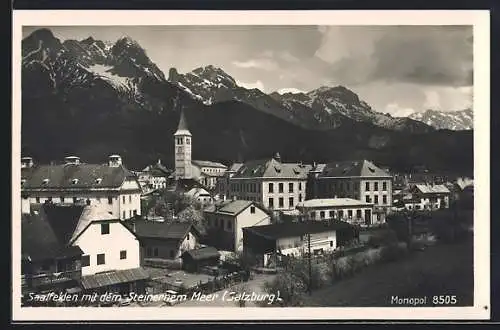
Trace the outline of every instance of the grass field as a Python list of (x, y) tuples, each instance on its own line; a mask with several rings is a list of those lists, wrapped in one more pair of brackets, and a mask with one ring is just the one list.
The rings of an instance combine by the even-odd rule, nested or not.
[(391, 305), (392, 296), (407, 297), (427, 297), (427, 306), (431, 306), (432, 295), (455, 295), (457, 299), (457, 306), (471, 306), (473, 302), (473, 246), (472, 237), (460, 243), (437, 245), (420, 252), (416, 252), (408, 258), (396, 262), (369, 267), (353, 277), (316, 291), (305, 298), (305, 306), (326, 307), (340, 306), (359, 307), (396, 307), (405, 305)]

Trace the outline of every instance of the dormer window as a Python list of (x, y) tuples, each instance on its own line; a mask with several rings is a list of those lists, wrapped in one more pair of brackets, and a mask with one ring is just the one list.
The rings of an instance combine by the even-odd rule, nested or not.
[(102, 178), (97, 178), (95, 181), (96, 184), (100, 184), (102, 182)]
[(49, 179), (48, 178), (44, 178), (46, 179), (43, 179), (42, 183), (43, 185), (47, 185), (49, 183)]
[(74, 178), (76, 179), (72, 179), (72, 181), (71, 181), (73, 185), (78, 184), (78, 179)]
[(281, 172), (281, 168), (276, 166), (275, 165), (275, 170), (278, 174), (279, 173)]

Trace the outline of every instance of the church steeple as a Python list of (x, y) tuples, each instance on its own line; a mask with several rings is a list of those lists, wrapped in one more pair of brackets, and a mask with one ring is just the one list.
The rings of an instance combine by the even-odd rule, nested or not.
[(192, 141), (191, 140), (191, 134), (188, 129), (187, 122), (183, 111), (181, 110), (180, 118), (178, 128), (174, 135), (175, 165), (175, 171), (177, 179), (187, 179), (192, 177), (191, 150)]
[(181, 110), (179, 124), (176, 132), (175, 135), (191, 135), (191, 133), (189, 131), (187, 123), (184, 112), (185, 111)]

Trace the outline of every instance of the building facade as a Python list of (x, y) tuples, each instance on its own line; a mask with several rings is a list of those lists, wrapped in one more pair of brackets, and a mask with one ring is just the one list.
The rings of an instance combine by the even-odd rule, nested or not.
[(207, 227), (207, 234), (211, 237), (210, 244), (219, 249), (227, 251), (241, 251), (243, 248), (243, 228), (255, 226), (267, 225), (271, 223), (271, 216), (260, 206), (253, 202), (241, 200), (229, 200), (211, 205), (204, 210), (204, 214)]
[(250, 161), (243, 164), (232, 174), (228, 177), (227, 198), (250, 201), (258, 203), (270, 210), (277, 211), (294, 211), (297, 204), (306, 199), (306, 193), (307, 175), (312, 166), (299, 163), (283, 163), (279, 154), (275, 154), (274, 158), (266, 160)]
[(406, 209), (411, 210), (431, 210), (446, 209), (450, 207), (450, 202), (451, 192), (446, 186), (442, 185), (416, 184), (410, 188), (409, 193), (403, 200)]
[(321, 221), (333, 219), (347, 222), (354, 225), (369, 226), (377, 223), (377, 220), (373, 213), (373, 204), (360, 201), (355, 199), (347, 198), (338, 198), (334, 199), (311, 199), (298, 204), (297, 208), (300, 212), (301, 217), (303, 221), (317, 220)]
[(83, 203), (97, 206), (104, 212), (110, 212), (115, 218), (124, 219), (130, 218), (141, 213), (140, 200), (142, 189), (135, 175), (123, 166), (121, 157), (117, 155), (111, 155), (107, 164), (88, 164), (80, 162), (80, 158), (75, 156), (65, 157), (65, 164), (51, 165), (35, 165), (30, 157), (25, 157), (25, 162), (22, 166), (21, 192), (23, 213), (30, 213), (29, 206), (33, 204), (41, 204), (47, 201), (57, 204), (74, 204)]
[(387, 214), (391, 212), (392, 204), (392, 176), (375, 165), (371, 162), (366, 160), (358, 161), (344, 161), (318, 165), (311, 171), (309, 180), (310, 186), (310, 193), (308, 197), (312, 199), (337, 198), (349, 198), (358, 200), (365, 203), (373, 204), (375, 217), (374, 222), (384, 222)]

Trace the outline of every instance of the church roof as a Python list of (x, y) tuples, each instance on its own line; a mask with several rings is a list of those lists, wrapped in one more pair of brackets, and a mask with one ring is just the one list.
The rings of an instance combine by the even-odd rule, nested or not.
[(175, 131), (175, 135), (181, 134), (184, 135), (191, 135), (191, 133), (190, 133), (187, 125), (187, 121), (185, 117), (184, 111), (181, 111), (180, 116), (178, 127), (176, 133)]

